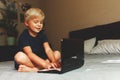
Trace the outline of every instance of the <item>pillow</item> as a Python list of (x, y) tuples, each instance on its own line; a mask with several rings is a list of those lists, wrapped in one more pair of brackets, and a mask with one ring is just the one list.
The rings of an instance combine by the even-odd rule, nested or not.
[(84, 53), (90, 53), (90, 52), (94, 46), (96, 42), (96, 37), (94, 37), (89, 39), (88, 39), (84, 41)]
[(91, 50), (90, 54), (120, 54), (120, 40), (116, 40), (118, 39), (114, 40), (102, 40), (98, 41), (98, 44)]

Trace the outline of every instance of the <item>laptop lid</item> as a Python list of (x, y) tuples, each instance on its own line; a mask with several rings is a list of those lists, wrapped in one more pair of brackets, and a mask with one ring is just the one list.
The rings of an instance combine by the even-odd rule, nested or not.
[(84, 48), (84, 43), (82, 39), (65, 39), (65, 38), (61, 40), (61, 50), (62, 58), (64, 59), (69, 58), (75, 56), (79, 57), (80, 59), (84, 59), (84, 51), (83, 46)]
[(65, 39), (65, 38), (61, 40), (61, 59), (62, 57), (61, 61), (62, 59), (61, 64), (62, 62), (61, 67), (62, 65), (61, 69), (61, 73), (63, 73), (76, 69), (81, 67), (84, 63), (84, 52), (83, 48), (84, 44), (83, 40), (79, 39)]

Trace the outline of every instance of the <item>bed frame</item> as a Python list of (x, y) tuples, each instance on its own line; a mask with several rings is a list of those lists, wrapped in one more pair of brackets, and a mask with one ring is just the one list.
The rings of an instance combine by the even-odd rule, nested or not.
[(72, 31), (69, 32), (69, 37), (71, 38), (84, 39), (88, 39), (94, 37), (95, 37), (99, 40), (100, 39), (112, 39), (110, 38), (115, 39), (116, 39), (120, 38), (120, 20), (119, 22), (115, 22), (107, 24), (94, 26), (92, 27), (87, 28), (78, 30)]
[[(96, 43), (98, 40), (109, 39), (120, 39), (120, 21), (116, 22), (115, 22), (102, 25), (99, 25), (91, 27), (78, 30), (72, 31), (69, 32), (69, 38), (72, 39), (70, 38), (75, 39), (83, 39), (83, 41), (87, 39), (89, 39), (95, 37), (96, 37), (96, 41), (97, 39)], [(82, 48), (84, 48), (83, 46)]]

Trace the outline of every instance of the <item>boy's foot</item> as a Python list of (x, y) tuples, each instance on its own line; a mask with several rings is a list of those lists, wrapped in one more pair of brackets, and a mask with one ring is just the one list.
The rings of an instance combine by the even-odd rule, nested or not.
[(33, 68), (23, 65), (19, 65), (18, 72), (37, 72), (39, 70), (37, 68)]

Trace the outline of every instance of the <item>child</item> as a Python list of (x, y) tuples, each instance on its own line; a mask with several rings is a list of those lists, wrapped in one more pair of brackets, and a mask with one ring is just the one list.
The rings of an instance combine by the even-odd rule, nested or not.
[(30, 72), (37, 71), (44, 68), (45, 69), (56, 68), (60, 67), (59, 60), (60, 62), (61, 56), (59, 51), (53, 51), (50, 46), (48, 42), (48, 40), (43, 30), (42, 31), (43, 25), (43, 21), (45, 17), (45, 16), (42, 10), (38, 8), (31, 8), (27, 10), (24, 16), (25, 17), (25, 21), (24, 22), (27, 28), (23, 32), (20, 36), (18, 42), (18, 48), (19, 50), (14, 57), (15, 61), (15, 65), (16, 69), (18, 69), (19, 72)]

